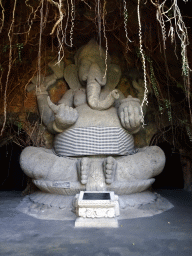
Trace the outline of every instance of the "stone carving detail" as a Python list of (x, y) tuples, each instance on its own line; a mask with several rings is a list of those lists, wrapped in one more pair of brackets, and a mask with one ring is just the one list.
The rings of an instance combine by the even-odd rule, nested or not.
[[(51, 62), (49, 65), (54, 71), (53, 77), (47, 78), (42, 78), (42, 82), (37, 94), (37, 100), (40, 114), (43, 122), (49, 132), (55, 135), (54, 146), (54, 150), (42, 148), (28, 147), (23, 150), (20, 160), (21, 167), (26, 174), (33, 179), (35, 184), (43, 191), (58, 194), (74, 195), (81, 190), (97, 191), (114, 190), (116, 193), (127, 194), (144, 191), (154, 181), (153, 177), (157, 175), (163, 170), (165, 162), (165, 157), (163, 152), (158, 146), (147, 147), (135, 150), (133, 133), (134, 135), (141, 129), (141, 121), (140, 100), (131, 96), (125, 97), (119, 90), (115, 89), (121, 77), (121, 71), (119, 66), (111, 63), (110, 55), (107, 59), (107, 65), (108, 67), (106, 75), (105, 52), (93, 39), (88, 44), (80, 48), (74, 58), (76, 62), (62, 69), (63, 65), (58, 66)], [(68, 85), (69, 89), (62, 97), (57, 105), (52, 103), (48, 95), (47, 89), (50, 83), (63, 76)]]
[(88, 218), (99, 218), (103, 217), (107, 218), (111, 218), (115, 217), (115, 212), (113, 208), (112, 209), (102, 208), (82, 208), (80, 209), (79, 210), (79, 217)]
[(110, 195), (108, 200), (84, 199), (84, 195), (88, 192), (85, 192), (81, 191), (79, 195), (78, 193), (75, 200), (74, 207), (75, 207), (77, 216), (84, 218), (93, 218), (91, 219), (98, 218), (114, 218), (119, 215), (119, 204), (118, 200), (119, 200), (118, 196), (113, 193), (115, 192), (92, 192), (93, 194), (98, 195), (102, 194), (106, 194)]

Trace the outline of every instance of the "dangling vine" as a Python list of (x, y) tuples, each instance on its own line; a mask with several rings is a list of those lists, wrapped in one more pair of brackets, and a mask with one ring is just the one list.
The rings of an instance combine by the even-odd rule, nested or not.
[[(85, 0), (46, 0), (32, 1), (26, 0), (21, 3), (19, 9), (17, 0), (11, 1), (10, 11), (6, 10), (6, 6), (5, 1), (0, 0), (0, 32), (2, 36), (2, 47), (0, 50), (0, 89), (3, 96), (1, 100), (3, 108), (2, 114), (3, 118), (1, 133), (2, 134), (5, 128), (10, 104), (13, 100), (8, 98), (17, 93), (17, 89), (22, 91), (31, 80), (34, 75), (38, 77), (37, 87), (39, 87), (41, 82), (43, 72), (46, 74), (45, 54), (49, 55), (46, 63), (56, 57), (50, 56), (50, 48), (53, 55), (57, 57), (57, 62), (74, 63), (73, 56), (76, 50), (93, 38), (98, 42), (99, 46), (105, 48), (105, 70), (104, 77), (107, 77), (108, 65), (108, 52), (111, 54), (117, 47), (121, 47), (117, 55), (121, 53), (124, 59), (120, 57), (119, 63), (128, 69), (137, 66), (132, 57), (135, 53), (135, 49), (139, 49), (139, 57), (141, 61), (143, 71), (144, 89), (144, 96), (141, 103), (142, 125), (144, 125), (144, 116), (143, 109), (148, 103), (148, 83), (153, 87), (154, 95), (157, 100), (160, 117), (165, 113), (169, 121), (175, 123), (174, 117), (173, 98), (171, 94), (170, 87), (181, 84), (181, 88), (187, 99), (183, 106), (188, 102), (188, 110), (184, 109), (188, 127), (188, 134), (190, 129), (189, 118), (192, 124), (191, 102), (192, 98), (190, 88), (190, 74), (191, 70), (189, 65), (191, 62), (190, 56), (187, 50), (189, 44), (188, 31), (181, 14), (178, 4), (178, 0), (172, 0), (171, 3), (166, 0), (160, 1), (151, 0), (147, 2), (139, 0), (137, 2), (124, 0), (120, 1), (106, 0), (97, 0), (93, 1)], [(168, 68), (171, 70), (171, 66), (167, 62), (163, 68), (157, 64), (159, 60), (156, 53), (162, 49), (165, 54), (162, 58), (165, 63), (167, 61), (165, 57), (173, 44), (175, 47), (174, 52), (177, 56), (179, 66), (181, 60), (181, 69), (184, 82), (174, 78)], [(35, 67), (28, 76), (24, 85), (22, 85), (23, 77), (25, 73), (25, 67), (31, 66), (33, 62)], [(152, 26), (154, 30), (148, 41), (149, 29)], [(154, 36), (159, 33), (160, 35), (157, 41)], [(152, 16), (156, 20), (150, 20)], [(26, 90), (23, 97), (26, 98)], [(10, 16), (10, 20), (5, 18)], [(177, 46), (179, 41), (180, 47)], [(122, 72), (126, 73), (126, 69)], [(168, 86), (168, 82), (172, 85)], [(180, 52), (178, 55), (178, 48)]]
[(3, 6), (2, 1), (3, 0), (0, 0), (0, 5), (2, 9), (2, 14), (1, 23), (0, 32), (1, 34), (4, 24), (5, 14), (4, 16), (5, 10)]
[(104, 78), (106, 77), (108, 68), (107, 63), (108, 48), (108, 43), (106, 35), (105, 22), (105, 15), (107, 14), (106, 11), (106, 0), (104, 0), (103, 11), (103, 32), (106, 44), (106, 48), (105, 63), (105, 67), (106, 65), (105, 71)]
[(98, 34), (100, 51), (101, 51), (101, 23), (102, 25), (101, 20), (101, 15), (102, 17), (101, 10), (101, 5), (100, 7), (101, 3), (100, 0), (96, 0), (95, 11), (96, 15), (97, 14), (96, 18), (97, 17)]
[(123, 15), (124, 13), (124, 27), (126, 38), (126, 52), (127, 52), (129, 48), (128, 43), (129, 42), (133, 42), (129, 39), (128, 34), (127, 28), (128, 16), (128, 12), (126, 4), (126, 0), (123, 0), (124, 10)]
[(145, 56), (143, 51), (142, 38), (141, 20), (140, 15), (140, 0), (138, 0), (137, 11), (138, 18), (139, 32), (139, 44), (140, 52), (142, 60), (144, 75), (144, 95), (143, 100), (141, 104), (141, 113), (142, 119), (141, 117), (142, 126), (144, 126), (144, 115), (143, 110), (144, 104), (148, 105), (147, 95), (148, 91), (147, 86), (146, 69)]
[[(179, 8), (177, 2), (177, 0), (173, 0), (173, 3), (172, 3), (170, 8), (165, 9), (166, 0), (164, 1), (160, 4), (156, 2), (155, 3), (151, 0), (152, 4), (157, 8), (156, 13), (157, 19), (161, 27), (163, 40), (164, 50), (166, 47), (165, 43), (166, 39), (166, 35), (165, 22), (168, 22), (170, 26), (169, 32), (168, 34), (171, 38), (171, 42), (173, 43), (175, 38), (175, 34), (177, 35), (180, 41), (181, 45), (181, 49), (182, 69), (182, 73), (184, 80), (184, 82), (186, 93), (188, 100), (190, 114), (191, 124), (192, 122), (192, 116), (190, 98), (190, 72), (191, 70), (189, 66), (187, 54), (187, 46), (189, 45), (188, 32), (184, 22)], [(173, 26), (172, 19), (173, 21), (175, 26)]]
[(12, 40), (13, 28), (15, 20), (15, 14), (17, 2), (17, 0), (15, 0), (12, 14), (12, 21), (8, 32), (9, 44), (9, 60), (8, 71), (6, 81), (4, 95), (4, 119), (0, 135), (2, 135), (4, 130), (7, 118), (7, 93), (9, 78), (11, 72), (12, 62)]
[(42, 40), (43, 24), (43, 14), (44, 0), (42, 0), (41, 4), (40, 15), (41, 15), (40, 18), (40, 30), (39, 43), (38, 58), (38, 72), (36, 90), (40, 90), (41, 78), (41, 54)]

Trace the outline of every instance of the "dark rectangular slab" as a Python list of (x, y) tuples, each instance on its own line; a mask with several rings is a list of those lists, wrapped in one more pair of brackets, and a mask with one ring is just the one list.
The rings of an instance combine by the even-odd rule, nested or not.
[(83, 200), (110, 200), (110, 193), (84, 193), (83, 198)]

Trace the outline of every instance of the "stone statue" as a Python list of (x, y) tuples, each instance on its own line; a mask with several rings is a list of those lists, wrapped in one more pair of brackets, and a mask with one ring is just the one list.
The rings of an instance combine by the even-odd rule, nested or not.
[(140, 100), (129, 96), (126, 99), (123, 94), (115, 88), (120, 80), (121, 74), (120, 66), (111, 63), (110, 55), (106, 56), (105, 51), (92, 39), (88, 44), (80, 48), (75, 55), (75, 64), (68, 65), (64, 70), (64, 79), (68, 84), (70, 89), (65, 93), (57, 105), (53, 104), (48, 96), (47, 87), (43, 84), (37, 93), (37, 100), (41, 117), (49, 132), (55, 134), (54, 145), (53, 149), (29, 147), (25, 148), (21, 154), (20, 163), (23, 170), (34, 182), (42, 191), (57, 194), (74, 195), (81, 190), (96, 191), (112, 190), (117, 194), (129, 194), (143, 191), (147, 189), (154, 181), (153, 177), (157, 175), (163, 170), (165, 163), (165, 157), (163, 152), (159, 147), (155, 146), (146, 147), (141, 149), (135, 149), (133, 135), (139, 131), (141, 127), (141, 119)]

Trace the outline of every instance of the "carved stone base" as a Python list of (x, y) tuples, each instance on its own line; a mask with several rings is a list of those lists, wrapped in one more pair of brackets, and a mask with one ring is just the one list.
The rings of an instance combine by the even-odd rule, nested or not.
[[(83, 185), (79, 182), (59, 181), (39, 180), (33, 180), (34, 184), (42, 191), (48, 193), (69, 196), (75, 195), (79, 193), (86, 190), (85, 185)], [(124, 181), (126, 182), (120, 182), (116, 181), (109, 185), (106, 184), (106, 190), (109, 191), (114, 191), (115, 194), (122, 195), (127, 195), (135, 193), (139, 193), (146, 190), (154, 183), (155, 179), (153, 177), (152, 179), (144, 180), (135, 180), (130, 182)]]
[(36, 218), (38, 219), (53, 220), (75, 220), (76, 216), (74, 211), (73, 213), (72, 201), (73, 203), (74, 196), (69, 196), (57, 195), (46, 193), (40, 192), (36, 192), (36, 193), (26, 196), (25, 197), (20, 203), (17, 208), (20, 211), (26, 214)]
[(85, 218), (100, 218), (104, 217), (108, 218), (112, 218), (120, 215), (119, 208), (118, 196), (113, 193), (115, 192), (101, 192), (95, 191), (87, 192), (81, 191), (79, 195), (77, 193), (75, 202), (76, 212), (77, 216)]
[(118, 228), (118, 222), (116, 218), (110, 218), (112, 219), (107, 218), (91, 219), (79, 217), (79, 218), (76, 219), (75, 223), (75, 227), (88, 228)]
[[(17, 207), (18, 210), (24, 213), (39, 219), (54, 220), (72, 220), (75, 222), (76, 217), (75, 210), (74, 200), (74, 196), (70, 196), (54, 194), (40, 192), (36, 192), (36, 193), (26, 196)], [(143, 217), (147, 217), (159, 214), (172, 208), (173, 206), (169, 201), (162, 197), (158, 194), (147, 191), (143, 192), (129, 195), (125, 195), (119, 196), (120, 215), (117, 219), (129, 219)]]
[(80, 217), (79, 219), (78, 217), (75, 223), (75, 227), (118, 227), (118, 223), (115, 217), (120, 215), (119, 209), (118, 196), (113, 193), (115, 192), (105, 192), (91, 191), (87, 192), (81, 191), (80, 194), (77, 194), (76, 197), (75, 205), (76, 209), (76, 215)]

